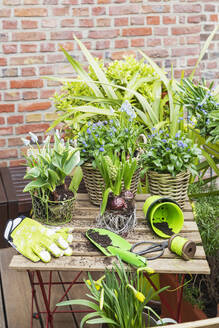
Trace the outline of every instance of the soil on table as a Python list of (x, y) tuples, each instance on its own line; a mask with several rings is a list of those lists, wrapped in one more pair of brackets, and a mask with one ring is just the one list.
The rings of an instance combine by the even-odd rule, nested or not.
[(102, 235), (98, 233), (100, 232), (90, 229), (92, 230), (88, 230), (87, 234), (89, 237), (90, 238), (95, 242), (102, 247), (106, 248), (107, 247), (112, 245), (112, 241), (110, 237), (107, 235)]
[(167, 222), (156, 222), (158, 223), (153, 223), (154, 226), (161, 231), (167, 235), (169, 235), (170, 236), (174, 234), (174, 233), (170, 227), (169, 226)]

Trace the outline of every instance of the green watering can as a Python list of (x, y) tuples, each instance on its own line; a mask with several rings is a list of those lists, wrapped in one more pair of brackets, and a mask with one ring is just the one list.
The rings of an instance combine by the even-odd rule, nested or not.
[(153, 231), (159, 236), (163, 238), (170, 238), (174, 234), (179, 233), (183, 226), (184, 222), (184, 216), (182, 211), (178, 204), (174, 200), (156, 195), (148, 197), (143, 206), (143, 211), (148, 222)]

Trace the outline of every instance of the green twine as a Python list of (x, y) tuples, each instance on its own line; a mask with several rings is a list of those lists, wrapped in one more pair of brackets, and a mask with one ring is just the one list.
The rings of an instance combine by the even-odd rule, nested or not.
[(180, 236), (175, 236), (172, 241), (170, 247), (172, 252), (176, 253), (177, 255), (181, 256), (185, 255), (183, 253), (183, 248), (184, 246), (188, 241), (189, 240)]

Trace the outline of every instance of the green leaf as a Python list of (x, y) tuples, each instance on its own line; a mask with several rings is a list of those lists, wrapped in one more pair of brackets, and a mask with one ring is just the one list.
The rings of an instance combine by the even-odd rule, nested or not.
[(110, 116), (115, 115), (108, 109), (102, 108), (98, 108), (94, 106), (90, 105), (82, 105), (84, 106), (79, 106), (71, 107), (72, 112), (71, 113), (72, 116), (73, 112), (79, 111), (80, 112), (93, 113), (95, 114), (106, 115)]
[(40, 173), (40, 169), (38, 167), (34, 167), (34, 168), (29, 169), (26, 173), (24, 177), (24, 179), (30, 179), (39, 177), (41, 172)]
[(100, 210), (101, 215), (103, 215), (105, 211), (107, 205), (109, 193), (113, 191), (112, 190), (110, 187), (108, 188), (104, 191), (102, 202), (101, 205), (101, 212)]
[(84, 328), (83, 327), (87, 320), (91, 319), (91, 318), (99, 316), (100, 315), (96, 312), (91, 312), (93, 313), (89, 313), (83, 317), (80, 323), (80, 328)]
[(79, 150), (73, 150), (72, 153), (65, 163), (63, 167), (64, 172), (66, 176), (70, 174), (72, 171), (78, 164), (80, 160), (80, 154)]
[(90, 308), (96, 311), (100, 310), (99, 309), (98, 305), (88, 300), (80, 299), (76, 299), (78, 300), (70, 300), (61, 302), (56, 304), (56, 306), (60, 306), (77, 305), (82, 305)]
[(51, 187), (49, 183), (44, 181), (45, 180), (40, 179), (32, 181), (26, 185), (23, 191), (23, 192), (27, 192), (33, 190), (33, 189), (42, 188), (42, 187), (47, 188), (51, 190)]
[[(74, 37), (75, 39), (79, 45), (83, 53), (87, 59), (89, 63), (92, 67), (99, 81), (105, 83), (109, 83), (109, 82), (104, 72), (100, 67), (94, 58), (81, 41), (75, 36)], [(104, 84), (102, 86), (106, 93), (108, 97), (113, 99), (117, 99), (116, 93), (114, 91), (112, 87)]]
[(87, 321), (87, 324), (94, 324), (107, 323), (112, 324), (118, 326), (120, 326), (118, 323), (111, 319), (106, 317), (107, 318), (102, 318), (94, 319)]
[(198, 59), (192, 72), (190, 76), (191, 81), (192, 80), (196, 70), (205, 53), (209, 46), (213, 38), (219, 27), (219, 25), (216, 25), (214, 29), (210, 35), (207, 39), (201, 51)]
[(219, 177), (219, 170), (216, 164), (212, 158), (211, 157), (206, 151), (202, 150), (202, 153), (203, 155), (206, 159), (210, 166), (215, 172)]
[(80, 184), (83, 177), (83, 173), (81, 167), (80, 168), (79, 166), (75, 168), (73, 174), (69, 188), (69, 190), (74, 191), (72, 192), (77, 192), (78, 189)]

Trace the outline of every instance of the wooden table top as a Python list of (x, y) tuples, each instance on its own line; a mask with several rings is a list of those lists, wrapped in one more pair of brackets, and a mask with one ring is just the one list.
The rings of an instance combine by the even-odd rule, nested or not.
[[(21, 255), (15, 255), (12, 259), (9, 268), (17, 270), (36, 270), (79, 271), (104, 271), (105, 268), (111, 268), (115, 257), (112, 256), (108, 257), (103, 255), (85, 236), (85, 232), (90, 228), (95, 227), (95, 221), (100, 209), (90, 203), (87, 194), (78, 194), (76, 206), (72, 221), (68, 226), (73, 226), (73, 244), (72, 242), (73, 255), (59, 258), (54, 258), (48, 263), (39, 262), (35, 263), (32, 262)], [(198, 228), (193, 216), (192, 209), (188, 200), (183, 210), (184, 214), (184, 225), (180, 233), (181, 236), (193, 241), (196, 243), (197, 247), (196, 253), (193, 259), (186, 261), (166, 249), (163, 256), (155, 260), (148, 261), (148, 266), (152, 268), (159, 273), (177, 273), (200, 274), (210, 274), (210, 269), (206, 258)], [(136, 195), (137, 223), (134, 231), (130, 232), (126, 238), (131, 244), (141, 241), (148, 241), (156, 242), (164, 240), (153, 234), (145, 219), (142, 208), (145, 201), (149, 195), (141, 194)]]

